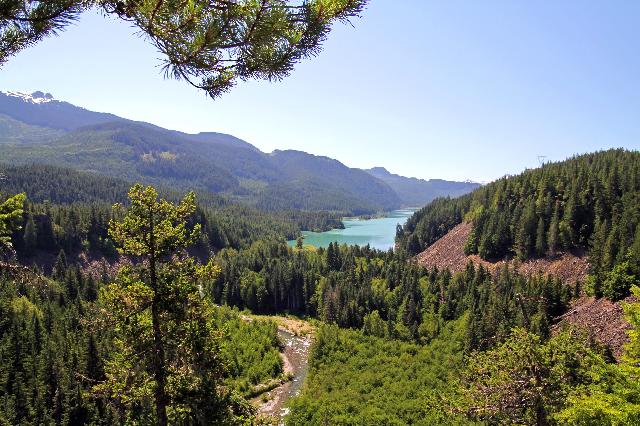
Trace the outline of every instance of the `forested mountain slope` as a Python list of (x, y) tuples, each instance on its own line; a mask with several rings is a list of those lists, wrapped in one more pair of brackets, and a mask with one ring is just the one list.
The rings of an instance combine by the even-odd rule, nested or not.
[[(54, 99), (51, 95), (38, 92), (30, 95), (8, 92), (0, 94), (0, 156), (4, 162), (15, 164), (43, 163), (77, 169), (125, 179), (184, 190), (195, 189), (227, 195), (265, 210), (299, 209), (337, 211), (350, 214), (364, 214), (394, 209), (408, 203), (389, 184), (362, 170), (347, 167), (339, 161), (298, 151), (276, 151), (267, 155), (248, 143), (232, 136), (213, 132), (190, 134), (165, 129), (147, 123), (131, 121), (111, 114), (97, 113)], [(426, 194), (420, 199), (431, 199), (433, 190), (425, 187), (418, 189)], [(457, 195), (457, 189), (444, 189), (444, 194)]]
[(410, 178), (391, 173), (383, 167), (376, 167), (366, 170), (366, 172), (388, 184), (398, 195), (404, 204), (410, 206), (423, 206), (437, 198), (446, 196), (455, 197), (467, 194), (481, 185), (474, 182), (459, 182), (436, 179), (427, 180), (414, 178)]
[(4, 143), (21, 144), (26, 144), (35, 142), (44, 141), (58, 137), (64, 133), (64, 131), (35, 125), (28, 124), (22, 121), (17, 120), (10, 116), (2, 113), (0, 113), (0, 132)]
[(420, 253), (463, 221), (472, 222), (472, 228), (464, 245), (466, 255), (476, 255), (485, 260), (497, 260), (515, 257), (522, 261), (574, 251), (585, 251), (589, 258), (591, 278), (589, 283), (596, 295), (608, 294), (613, 299), (624, 297), (630, 285), (626, 284), (622, 290), (611, 288), (610, 273), (614, 267), (633, 269), (640, 257), (640, 152), (618, 149), (577, 156), (562, 162), (547, 164), (540, 168), (526, 171), (520, 175), (502, 178), (465, 196), (455, 199), (439, 199), (419, 211), (408, 221), (398, 239), (399, 244), (412, 254)]
[[(336, 161), (299, 152), (294, 153), (278, 152), (271, 155), (263, 153), (250, 144), (232, 136), (216, 133), (187, 134), (124, 119), (108, 114), (96, 113), (54, 100), (48, 95), (37, 93), (29, 96), (14, 94), (0, 96), (0, 113), (4, 115), (4, 126), (0, 125), (0, 153), (4, 161), (19, 164), (38, 162), (89, 171), (133, 181), (138, 181), (186, 190), (195, 189), (218, 193), (222, 192), (269, 210), (279, 210), (293, 208), (342, 211), (356, 214), (396, 208), (401, 204), (398, 197), (387, 185), (357, 169), (351, 169)], [(331, 164), (329, 174), (323, 166)], [(285, 159), (295, 157), (295, 164)]]
[(47, 201), (54, 204), (89, 203), (96, 202), (111, 203), (122, 202), (126, 201), (126, 195), (131, 184), (125, 180), (97, 175), (60, 167), (43, 165), (36, 165), (14, 166), (0, 162), (0, 192), (7, 194), (26, 193), (30, 201), (41, 203)]
[[(10, 195), (25, 192), (28, 200), (23, 219), (23, 229), (13, 234), (13, 244), (21, 260), (29, 265), (33, 262), (45, 264), (55, 258), (62, 248), (69, 256), (88, 252), (95, 257), (109, 257), (115, 254), (113, 247), (107, 236), (108, 223), (113, 217), (111, 206), (115, 203), (127, 203), (127, 194), (133, 183), (118, 178), (108, 177), (61, 167), (40, 165), (12, 166), (0, 163), (0, 200)], [(295, 238), (301, 230), (326, 230), (341, 226), (339, 216), (323, 212), (308, 212), (292, 210), (266, 212), (232, 202), (220, 196), (206, 192), (199, 192), (197, 196), (199, 208), (194, 220), (202, 225), (204, 232), (199, 248), (203, 253), (228, 247), (237, 248), (246, 246), (259, 239), (275, 239), (282, 240)], [(182, 194), (172, 188), (161, 188), (161, 194), (169, 200), (178, 200)]]
[(220, 168), (203, 158), (205, 154), (197, 149), (203, 144), (180, 138), (169, 132), (154, 129), (135, 123), (110, 122), (81, 128), (42, 143), (25, 145), (0, 144), (3, 160), (16, 164), (27, 164), (38, 162), (89, 171), (130, 180), (143, 180), (155, 184), (163, 184), (184, 189), (188, 186), (213, 192), (225, 191), (239, 186), (238, 179), (225, 169)]
[[(389, 210), (396, 208), (402, 204), (401, 200), (391, 187), (360, 169), (348, 168), (338, 161), (327, 157), (312, 155), (304, 152), (291, 150), (281, 151), (277, 150), (269, 155), (269, 159), (285, 179), (285, 183), (276, 187), (272, 186), (261, 196), (261, 204), (268, 208), (268, 203), (282, 196), (290, 198), (295, 203), (294, 207), (304, 209), (317, 209), (321, 206), (333, 204), (332, 209), (343, 210), (350, 205), (358, 206), (354, 214), (364, 213), (378, 209)], [(325, 199), (317, 197), (323, 195)], [(320, 192), (324, 188), (324, 194)]]

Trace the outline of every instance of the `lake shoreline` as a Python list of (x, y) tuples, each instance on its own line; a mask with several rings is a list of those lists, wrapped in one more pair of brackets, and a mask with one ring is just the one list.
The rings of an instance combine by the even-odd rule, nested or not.
[[(395, 246), (395, 237), (397, 225), (402, 225), (419, 209), (415, 208), (407, 208), (390, 211), (379, 217), (368, 219), (360, 217), (346, 217), (341, 220), (345, 228), (340, 229), (338, 228), (323, 232), (302, 231), (302, 236), (305, 245), (310, 245), (319, 248), (321, 247), (326, 248), (330, 243), (335, 242), (341, 245), (343, 244), (364, 246), (368, 245), (373, 248), (381, 250), (393, 249)], [(293, 247), (296, 245), (296, 240), (291, 240), (287, 243)]]

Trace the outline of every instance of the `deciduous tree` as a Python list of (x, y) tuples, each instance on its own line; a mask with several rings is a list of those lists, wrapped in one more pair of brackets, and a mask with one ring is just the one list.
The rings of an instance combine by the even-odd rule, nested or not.
[(19, 227), (19, 223), (22, 217), (24, 203), (26, 198), (26, 194), (17, 194), (0, 203), (0, 253), (12, 250), (11, 238), (10, 236), (11, 232)]
[(606, 362), (597, 352), (591, 349), (588, 341), (579, 335), (565, 332), (544, 343), (539, 337), (522, 329), (515, 329), (512, 335), (506, 342), (491, 350), (474, 354), (470, 359), (461, 384), (461, 396), (454, 409), (455, 412), (462, 412), (471, 418), (493, 424), (508, 424), (545, 425), (550, 423), (552, 414), (562, 408), (573, 386), (590, 383), (591, 379), (590, 372), (595, 368), (602, 368)]

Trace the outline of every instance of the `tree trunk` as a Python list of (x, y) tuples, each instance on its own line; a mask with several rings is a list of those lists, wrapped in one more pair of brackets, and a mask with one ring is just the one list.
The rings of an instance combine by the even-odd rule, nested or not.
[(154, 333), (154, 374), (156, 383), (155, 392), (155, 399), (157, 422), (158, 426), (166, 426), (168, 422), (166, 410), (167, 403), (165, 389), (165, 384), (164, 348), (163, 344), (158, 310), (156, 296), (154, 296), (154, 300), (152, 304), (152, 318)]
[(152, 320), (154, 335), (154, 376), (156, 384), (155, 389), (155, 399), (157, 423), (158, 426), (167, 426), (168, 422), (166, 409), (167, 405), (167, 401), (165, 388), (166, 384), (165, 369), (165, 358), (161, 327), (160, 326), (160, 316), (158, 306), (158, 286), (156, 269), (155, 242), (153, 212), (150, 215), (150, 245), (151, 251), (149, 261), (151, 286), (152, 286), (154, 293), (152, 304)]

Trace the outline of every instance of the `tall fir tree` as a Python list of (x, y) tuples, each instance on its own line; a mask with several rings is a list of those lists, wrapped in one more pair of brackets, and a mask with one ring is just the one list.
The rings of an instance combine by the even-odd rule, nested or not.
[[(194, 193), (188, 193), (178, 205), (159, 198), (155, 188), (136, 185), (128, 192), (131, 204), (121, 215), (121, 220), (111, 222), (109, 232), (124, 254), (138, 256), (142, 261), (139, 265), (122, 269), (115, 284), (106, 286), (102, 295), (107, 323), (115, 325), (115, 349), (105, 367), (106, 381), (95, 387), (96, 392), (105, 392), (115, 398), (127, 395), (129, 421), (145, 421), (149, 418), (159, 425), (176, 424), (204, 424), (208, 422), (229, 422), (233, 416), (247, 414), (242, 404), (236, 404), (221, 386), (223, 368), (219, 355), (219, 334), (212, 320), (211, 305), (200, 295), (204, 280), (213, 280), (220, 269), (211, 263), (201, 267), (183, 251), (199, 237), (200, 225), (189, 229), (188, 221), (196, 209)], [(154, 412), (136, 420), (136, 405), (144, 407), (150, 400)], [(117, 205), (116, 210), (124, 208)]]

